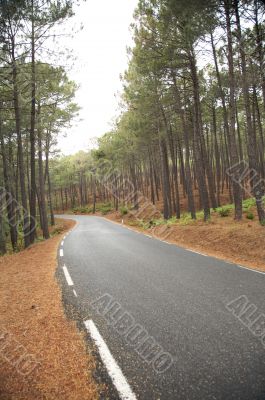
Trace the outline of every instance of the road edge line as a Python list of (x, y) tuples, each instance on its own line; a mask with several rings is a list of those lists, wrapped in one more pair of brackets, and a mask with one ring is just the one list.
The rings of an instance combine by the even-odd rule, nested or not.
[(107, 370), (108, 373), (112, 381), (120, 396), (121, 400), (137, 400), (137, 399), (130, 386), (117, 363), (111, 353), (107, 345), (102, 337), (93, 321), (94, 320), (85, 320), (84, 323), (86, 328), (90, 334), (95, 343), (97, 347), (102, 361)]
[[(159, 240), (158, 241), (173, 245), (179, 249), (194, 253), (208, 258), (212, 258), (216, 260), (224, 262), (227, 265), (231, 265), (240, 269), (244, 269), (253, 272), (265, 275), (265, 271), (261, 271), (257, 269), (248, 266), (244, 266), (236, 263), (237, 262), (230, 261), (224, 258), (220, 258), (216, 256), (199, 252), (190, 248), (186, 247), (184, 247), (176, 243), (170, 242), (168, 242), (154, 236), (150, 236), (155, 240)], [(98, 216), (98, 217), (103, 219), (111, 223), (118, 225), (123, 228), (142, 234), (145, 236), (149, 236), (143, 232), (140, 232), (134, 229), (128, 227), (124, 224), (119, 223), (115, 221), (113, 221), (107, 218)]]

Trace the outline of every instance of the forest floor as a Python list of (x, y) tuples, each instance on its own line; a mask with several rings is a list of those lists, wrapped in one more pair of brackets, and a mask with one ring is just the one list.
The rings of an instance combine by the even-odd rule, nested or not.
[(78, 330), (74, 322), (67, 320), (63, 310), (61, 291), (55, 277), (55, 273), (57, 265), (57, 249), (63, 235), (74, 225), (73, 221), (60, 220), (53, 231), (54, 236), (49, 240), (40, 242), (19, 253), (5, 256), (0, 258), (0, 271), (1, 275), (0, 290), (0, 399), (33, 400), (72, 399), (79, 399), (94, 400), (98, 398), (99, 389), (92, 376), (95, 366), (93, 358), (87, 352), (83, 336)]

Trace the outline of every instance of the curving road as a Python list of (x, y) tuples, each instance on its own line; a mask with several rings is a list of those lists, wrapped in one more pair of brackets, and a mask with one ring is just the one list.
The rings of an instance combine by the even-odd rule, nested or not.
[[(75, 219), (78, 223), (71, 233), (66, 236), (58, 252), (59, 263), (58, 274), (63, 286), (64, 305), (81, 324), (85, 322), (88, 329), (93, 324), (113, 358), (103, 357), (101, 374), (103, 381), (115, 359), (117, 378), (112, 378), (114, 388), (111, 392), (112, 398), (178, 400), (265, 400), (265, 345), (262, 341), (265, 325), (263, 318), (265, 312), (264, 297), (265, 275), (213, 258), (201, 255), (138, 233), (99, 217), (81, 216), (61, 216), (67, 218)], [(100, 352), (100, 344), (89, 331)], [(121, 381), (121, 372), (126, 382)], [(117, 392), (115, 388), (117, 382), (119, 386)], [(110, 362), (105, 369), (104, 364)]]

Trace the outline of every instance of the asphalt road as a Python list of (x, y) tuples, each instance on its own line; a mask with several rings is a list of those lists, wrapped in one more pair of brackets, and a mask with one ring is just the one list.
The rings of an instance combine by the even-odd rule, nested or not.
[[(79, 221), (73, 231), (66, 237), (62, 246), (63, 252), (58, 251), (59, 263), (59, 275), (63, 281), (63, 293), (66, 305), (73, 310), (73, 315), (81, 321), (92, 320), (97, 328), (127, 380), (137, 399), (218, 400), (265, 400), (265, 347), (262, 343), (258, 330), (254, 331), (249, 325), (256, 319), (263, 321), (265, 276), (211, 257), (206, 257), (130, 230), (99, 217), (71, 216), (68, 217)], [(254, 309), (255, 314), (247, 313), (239, 320), (225, 305), (241, 296), (251, 302), (250, 311)], [(74, 286), (68, 286), (62, 271), (62, 265), (66, 265)], [(147, 343), (154, 343), (153, 353), (148, 354), (140, 340), (145, 336)], [(118, 323), (118, 318), (125, 315), (124, 325)], [(140, 332), (138, 339), (132, 332)], [(118, 398), (114, 390), (112, 397)]]

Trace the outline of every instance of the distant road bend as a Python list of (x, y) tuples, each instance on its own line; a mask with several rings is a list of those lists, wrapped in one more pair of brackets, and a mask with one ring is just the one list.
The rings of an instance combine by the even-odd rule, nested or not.
[[(100, 217), (64, 215), (60, 217), (74, 219), (79, 223), (64, 239), (58, 252), (59, 260), (59, 275), (63, 283), (64, 297), (84, 323), (99, 352), (102, 362), (113, 382), (113, 398), (129, 399), (198, 400), (265, 400), (265, 343), (260, 336), (258, 329), (262, 329), (265, 311), (264, 298), (265, 275), (213, 258), (201, 255), (138, 233)], [(244, 317), (238, 318), (243, 309)], [(259, 320), (259, 326), (253, 327)]]

